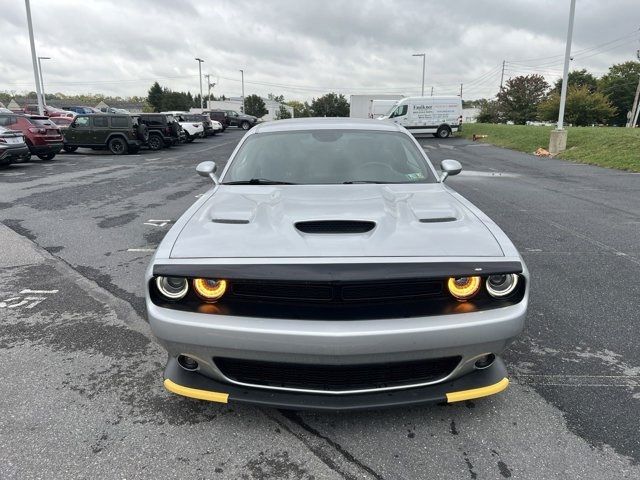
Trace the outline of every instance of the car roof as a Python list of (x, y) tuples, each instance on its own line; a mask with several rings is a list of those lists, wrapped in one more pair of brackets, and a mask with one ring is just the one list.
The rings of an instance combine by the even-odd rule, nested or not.
[(313, 118), (307, 118), (289, 119), (273, 121), (262, 123), (253, 128), (251, 132), (260, 133), (305, 130), (316, 130), (320, 129), (327, 130), (362, 130), (379, 131), (398, 132), (404, 130), (394, 123), (380, 120), (352, 118), (345, 117), (327, 118), (311, 117)]

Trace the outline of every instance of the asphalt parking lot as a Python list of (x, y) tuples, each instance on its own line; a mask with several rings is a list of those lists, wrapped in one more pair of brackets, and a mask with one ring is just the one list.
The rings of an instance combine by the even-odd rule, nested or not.
[(473, 202), (502, 227), (522, 253), (532, 274), (532, 294), (526, 332), (505, 356), (513, 383), (503, 394), (462, 404), (343, 414), (296, 413), (234, 405), (212, 404), (174, 396), (162, 389), (163, 350), (155, 344), (144, 318), (143, 275), (151, 254), (173, 222), (212, 184), (193, 170), (199, 161), (214, 160), (222, 167), (243, 133), (232, 129), (216, 137), (165, 150), (118, 157), (83, 149), (58, 156), (55, 161), (13, 165), (0, 171), (0, 369), (3, 381), (0, 405), (0, 455), (3, 478), (220, 478), (349, 479), (640, 478), (640, 331), (638, 327), (640, 300), (640, 175), (535, 157), (460, 139), (419, 139), (434, 163), (446, 158), (458, 159), (466, 170), (447, 183)]

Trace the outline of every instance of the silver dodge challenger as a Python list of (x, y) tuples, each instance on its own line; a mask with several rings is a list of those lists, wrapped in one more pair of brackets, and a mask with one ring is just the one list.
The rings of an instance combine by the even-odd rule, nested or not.
[(197, 173), (213, 180), (213, 187), (185, 212), (162, 241), (146, 273), (146, 303), (151, 329), (169, 354), (163, 382), (167, 390), (187, 397), (218, 402), (242, 402), (288, 409), (349, 410), (438, 402), (455, 402), (496, 394), (510, 383), (500, 354), (523, 330), (528, 301), (529, 273), (517, 249), (497, 225), (471, 203), (444, 184), (445, 179), (462, 171), (456, 160), (443, 160), (439, 174), (415, 139), (401, 126), (377, 120), (315, 118), (276, 121), (259, 125), (243, 136), (219, 177), (214, 161), (198, 164)]

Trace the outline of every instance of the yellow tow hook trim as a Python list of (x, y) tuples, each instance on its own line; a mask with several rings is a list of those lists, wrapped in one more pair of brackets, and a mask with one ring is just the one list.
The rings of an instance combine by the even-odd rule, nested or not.
[(227, 403), (228, 401), (229, 394), (225, 393), (203, 390), (187, 387), (177, 384), (169, 379), (164, 379), (164, 387), (169, 391), (176, 394), (192, 398), (221, 403)]
[(509, 379), (505, 377), (500, 381), (494, 384), (488, 386), (472, 389), (448, 393), (446, 395), (448, 403), (456, 402), (488, 396), (498, 393), (506, 389), (509, 383)]

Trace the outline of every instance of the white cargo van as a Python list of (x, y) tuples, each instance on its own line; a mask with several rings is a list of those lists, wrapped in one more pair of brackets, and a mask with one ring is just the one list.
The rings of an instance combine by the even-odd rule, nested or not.
[(403, 126), (413, 134), (430, 133), (439, 138), (448, 138), (452, 132), (460, 131), (462, 126), (462, 102), (459, 96), (426, 96), (424, 97), (408, 97), (398, 101), (382, 119), (394, 122)]

